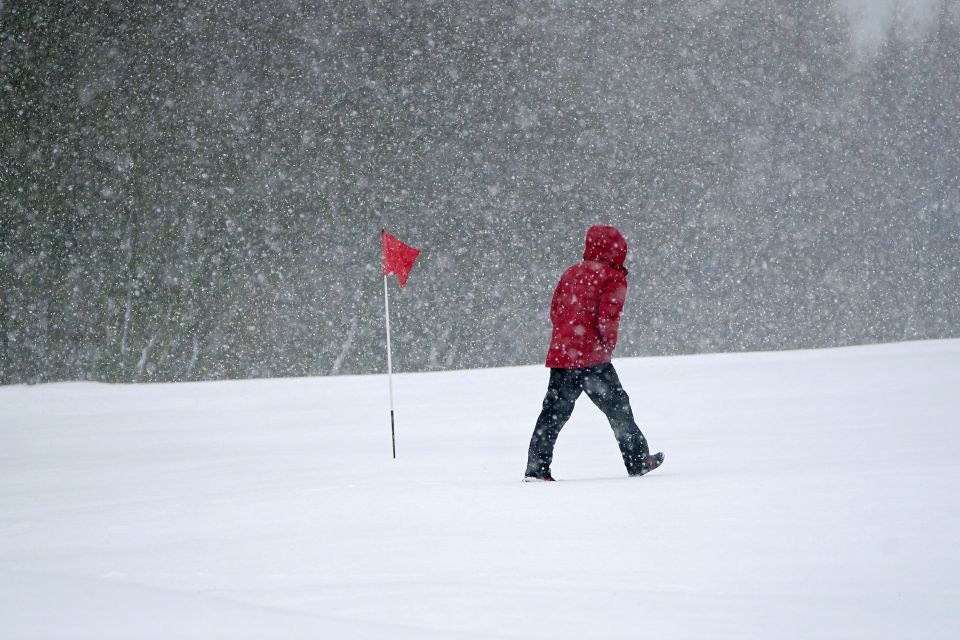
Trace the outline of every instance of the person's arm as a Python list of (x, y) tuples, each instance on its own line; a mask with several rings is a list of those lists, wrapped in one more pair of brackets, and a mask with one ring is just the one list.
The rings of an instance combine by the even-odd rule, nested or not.
[(612, 354), (618, 339), (618, 329), (620, 317), (626, 297), (627, 289), (627, 283), (625, 277), (620, 276), (609, 279), (602, 290), (597, 312), (598, 322), (598, 327), (601, 343), (606, 351)]
[(558, 321), (560, 298), (560, 291), (564, 281), (561, 279), (555, 288), (551, 301), (550, 317), (552, 324), (556, 325)]

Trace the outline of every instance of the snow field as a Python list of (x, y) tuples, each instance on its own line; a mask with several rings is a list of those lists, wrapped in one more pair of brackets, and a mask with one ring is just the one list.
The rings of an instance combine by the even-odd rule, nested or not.
[(960, 469), (955, 452), (960, 448), (960, 339), (826, 350), (616, 360), (617, 367), (651, 447), (668, 455), (664, 467), (644, 478), (626, 478), (614, 438), (603, 417), (584, 396), (558, 442), (552, 484), (521, 483), (527, 443), (546, 386), (547, 370), (534, 367), (398, 375), (395, 382), (398, 460), (391, 460), (386, 378), (374, 376), (157, 385), (61, 384), (0, 388), (0, 638), (637, 638), (654, 633), (663, 638), (954, 638), (960, 629)]

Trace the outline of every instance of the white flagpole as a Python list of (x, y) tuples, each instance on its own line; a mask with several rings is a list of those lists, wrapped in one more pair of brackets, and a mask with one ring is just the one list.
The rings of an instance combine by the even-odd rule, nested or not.
[(396, 459), (395, 431), (394, 422), (394, 408), (392, 378), (392, 362), (390, 332), (390, 324), (389, 301), (387, 281), (387, 275), (384, 275), (384, 292), (385, 306), (386, 328), (387, 350), (388, 377), (391, 427), (391, 434), (393, 454), (393, 458)]

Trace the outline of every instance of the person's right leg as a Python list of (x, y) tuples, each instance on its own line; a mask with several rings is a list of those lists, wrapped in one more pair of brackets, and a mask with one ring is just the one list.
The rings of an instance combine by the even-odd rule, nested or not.
[(576, 400), (582, 391), (580, 380), (580, 369), (562, 369), (552, 368), (548, 388), (543, 403), (543, 407), (531, 438), (528, 453), (528, 461), (525, 475), (529, 477), (547, 478), (551, 475), (550, 467), (555, 444), (560, 431), (571, 415)]

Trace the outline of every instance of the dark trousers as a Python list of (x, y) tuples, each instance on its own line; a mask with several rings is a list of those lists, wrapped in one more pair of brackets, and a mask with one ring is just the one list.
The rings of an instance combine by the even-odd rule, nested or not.
[(555, 443), (560, 431), (569, 418), (580, 395), (583, 391), (607, 417), (615, 435), (628, 473), (633, 474), (640, 471), (642, 462), (648, 454), (647, 442), (634, 420), (628, 396), (621, 384), (615, 369), (610, 362), (578, 369), (551, 369), (547, 393), (531, 439), (528, 454), (527, 475), (549, 476)]

